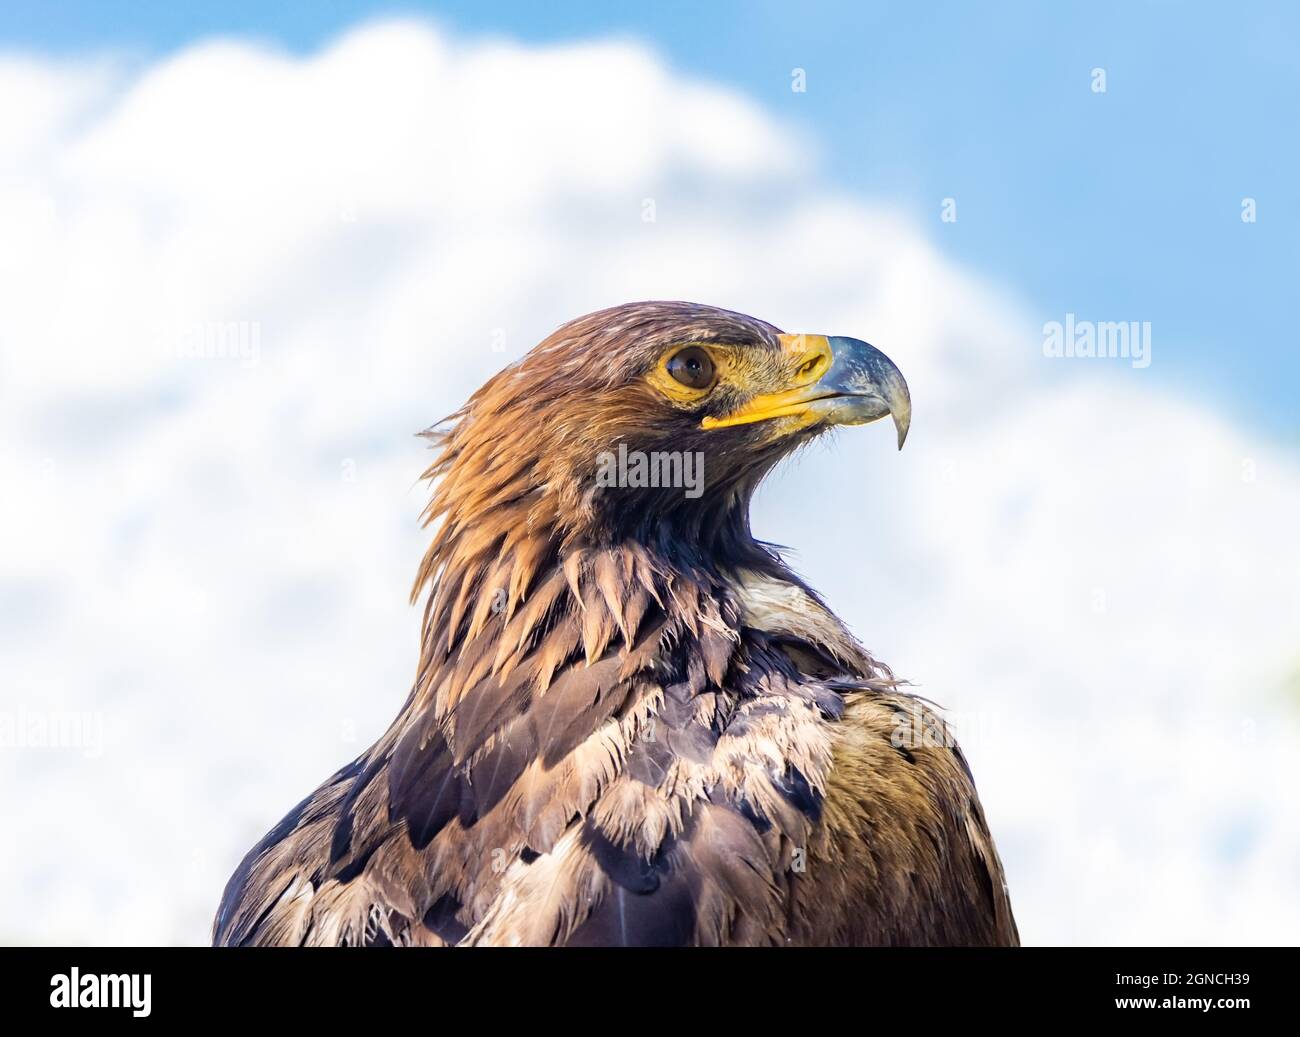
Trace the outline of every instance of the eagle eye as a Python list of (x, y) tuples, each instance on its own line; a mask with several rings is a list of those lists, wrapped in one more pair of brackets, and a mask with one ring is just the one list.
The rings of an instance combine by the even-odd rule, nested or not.
[(715, 366), (712, 358), (708, 352), (699, 346), (689, 346), (672, 355), (666, 363), (666, 370), (672, 378), (681, 384), (695, 390), (704, 390), (710, 388), (713, 383), (715, 375)]

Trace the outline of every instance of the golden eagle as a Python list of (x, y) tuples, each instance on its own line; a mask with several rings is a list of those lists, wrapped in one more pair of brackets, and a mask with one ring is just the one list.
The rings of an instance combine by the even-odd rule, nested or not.
[(923, 701), (905, 693), (814, 592), (750, 528), (749, 503), (760, 480), (781, 458), (834, 425), (863, 424), (891, 414), (901, 447), (911, 419), (909, 389), (894, 363), (870, 344), (850, 338), (784, 334), (765, 322), (713, 306), (649, 301), (612, 308), (569, 322), (478, 390), (456, 414), (428, 432), (439, 452), (425, 474), (434, 484), (425, 522), (437, 524), (411, 597), (426, 596), (418, 666), (409, 696), (386, 734), (298, 805), (248, 853), (228, 883), (213, 928), (221, 945), (1008, 945), (1018, 939), (1000, 864), (965, 759)]

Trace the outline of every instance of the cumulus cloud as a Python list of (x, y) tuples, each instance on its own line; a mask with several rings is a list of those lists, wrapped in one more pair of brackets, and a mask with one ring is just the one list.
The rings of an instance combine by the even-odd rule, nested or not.
[(223, 882), (242, 852), (292, 804), (381, 731), (404, 697), (415, 662), (417, 617), (405, 598), (422, 546), (419, 430), (567, 317), (632, 298), (687, 297), (748, 311), (790, 329), (864, 336), (891, 353), (909, 377), (916, 406), (911, 440), (900, 456), (880, 429), (852, 430), (781, 469), (757, 503), (757, 530), (797, 549), (791, 558), (881, 656), (955, 715), (1005, 859), (1024, 938), (1034, 942), (1284, 941), (1299, 923), (1300, 827), (1290, 800), (1300, 779), (1294, 710), (1300, 474), (1292, 457), (1188, 401), (1154, 392), (1141, 370), (1042, 357), (1040, 323), (1011, 292), (951, 263), (883, 205), (832, 191), (819, 181), (813, 143), (736, 93), (673, 72), (650, 50), (622, 41), (536, 48), (450, 36), (422, 22), (363, 26), (304, 59), (241, 41), (207, 42), (141, 68), (104, 62), (72, 68), (35, 56), (0, 57), (0, 89), (26, 99), (3, 112), (0, 178), (0, 475), (0, 683), (9, 722), (97, 717), (60, 746), (0, 748), (0, 805), (8, 822), (0, 939), (202, 943)]

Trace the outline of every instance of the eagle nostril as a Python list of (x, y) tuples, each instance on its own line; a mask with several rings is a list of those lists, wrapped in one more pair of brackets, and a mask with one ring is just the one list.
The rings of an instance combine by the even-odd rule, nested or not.
[(817, 353), (807, 359), (800, 368), (798, 374), (799, 378), (811, 378), (815, 375), (819, 375), (823, 369), (826, 358), (823, 353)]

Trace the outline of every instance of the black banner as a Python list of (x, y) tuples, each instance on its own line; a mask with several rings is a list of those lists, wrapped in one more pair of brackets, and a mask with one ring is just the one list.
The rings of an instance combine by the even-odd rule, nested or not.
[(135, 1027), (194, 1021), (255, 1026), (278, 1022), (377, 1027), (412, 1018), (432, 1026), (497, 1025), (521, 1018), (529, 1023), (600, 1028), (641, 1019), (704, 1018), (803, 1018), (808, 1025), (828, 1024), (843, 1012), (862, 1023), (884, 1019), (1036, 1020), (1159, 1013), (1227, 1021), (1224, 1014), (1287, 1009), (1293, 998), (1292, 951), (1247, 948), (954, 950), (949, 949), (597, 951), (555, 950), (216, 950), (200, 948), (42, 948), (0, 948), (0, 988), (11, 1020), (100, 1024), (114, 1018)]

